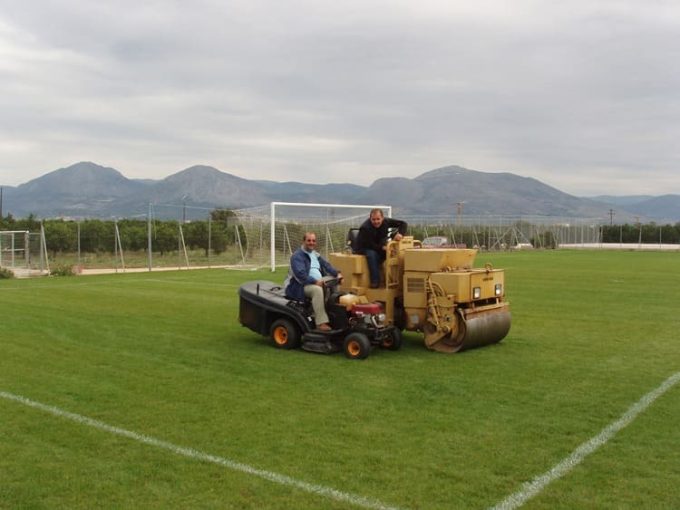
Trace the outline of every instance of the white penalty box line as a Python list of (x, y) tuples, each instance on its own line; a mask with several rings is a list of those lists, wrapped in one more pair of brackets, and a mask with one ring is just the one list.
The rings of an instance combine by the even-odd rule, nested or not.
[(632, 422), (638, 415), (644, 411), (656, 400), (680, 381), (680, 371), (668, 378), (658, 387), (645, 395), (628, 409), (619, 419), (606, 427), (598, 434), (576, 448), (570, 455), (543, 474), (524, 484), (519, 490), (490, 509), (493, 510), (513, 510), (520, 507), (526, 502), (540, 493), (550, 483), (562, 477), (578, 465), (588, 456), (604, 445), (621, 430)]
[(294, 488), (323, 497), (350, 504), (359, 507), (375, 510), (400, 510), (396, 507), (389, 506), (379, 501), (341, 491), (328, 487), (306, 482), (281, 474), (256, 468), (249, 465), (218, 456), (206, 453), (190, 448), (180, 446), (158, 439), (114, 426), (105, 423), (85, 416), (73, 413), (8, 392), (0, 391), (0, 398), (19, 403), (32, 408), (87, 426), (148, 445), (169, 451), (175, 454), (196, 460), (216, 464), (235, 471), (261, 478), (280, 485)]
[[(365, 508), (380, 510), (398, 510), (379, 501), (340, 491), (332, 488), (306, 482), (281, 474), (260, 469), (222, 457), (209, 454), (190, 448), (183, 447), (148, 436), (124, 429), (52, 406), (40, 403), (12, 393), (0, 391), (0, 398), (12, 401), (100, 430), (145, 444), (170, 451), (178, 455), (223, 466), (232, 470), (258, 477), (281, 485), (295, 488), (327, 498)], [(543, 474), (526, 483), (516, 492), (497, 504), (490, 510), (515, 510), (544, 490), (550, 483), (562, 477), (578, 465), (588, 456), (604, 445), (660, 397), (680, 381), (680, 372), (676, 372), (655, 389), (645, 395), (628, 409), (619, 419), (606, 427), (598, 434), (576, 448), (570, 455)]]

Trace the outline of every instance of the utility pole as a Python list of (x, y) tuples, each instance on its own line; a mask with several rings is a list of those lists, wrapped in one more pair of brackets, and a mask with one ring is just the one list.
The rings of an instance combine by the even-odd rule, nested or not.
[(614, 210), (612, 209), (609, 210), (610, 220), (610, 226), (614, 225), (613, 224), (613, 218), (615, 214)]
[(463, 212), (463, 204), (466, 202), (456, 202), (457, 210), (456, 208), (457, 214), (457, 224), (460, 226), (462, 218)]
[(4, 217), (3, 214), (3, 207), (2, 209), (3, 201), (3, 188), (4, 187), (0, 186), (0, 221), (2, 221)]

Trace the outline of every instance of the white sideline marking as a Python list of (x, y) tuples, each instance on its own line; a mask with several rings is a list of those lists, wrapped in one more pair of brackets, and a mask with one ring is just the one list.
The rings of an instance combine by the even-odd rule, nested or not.
[(645, 395), (628, 409), (619, 419), (603, 429), (600, 433), (576, 448), (572, 454), (543, 474), (526, 483), (516, 492), (495, 506), (490, 510), (513, 510), (523, 505), (526, 501), (540, 493), (549, 483), (563, 476), (579, 464), (589, 455), (608, 442), (615, 434), (633, 421), (640, 413), (644, 411), (658, 398), (680, 381), (680, 372), (677, 372), (664, 381), (659, 387)]
[(176, 454), (198, 460), (220, 465), (230, 469), (262, 478), (281, 485), (297, 488), (310, 493), (365, 508), (379, 510), (398, 510), (398, 508), (388, 506), (379, 501), (344, 492), (328, 487), (309, 483), (270, 471), (263, 470), (225, 458), (209, 454), (190, 448), (183, 447), (148, 436), (106, 424), (106, 423), (60, 409), (56, 407), (40, 403), (21, 396), (6, 392), (0, 390), (0, 397), (23, 404), (78, 423), (149, 445), (168, 450)]

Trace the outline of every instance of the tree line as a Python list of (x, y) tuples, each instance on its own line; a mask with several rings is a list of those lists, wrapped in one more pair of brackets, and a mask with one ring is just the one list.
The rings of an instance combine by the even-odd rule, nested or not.
[(50, 253), (74, 253), (78, 251), (85, 253), (109, 253), (115, 251), (118, 238), (124, 250), (137, 251), (147, 251), (150, 232), (153, 252), (162, 254), (179, 250), (180, 230), (187, 250), (200, 249), (218, 254), (223, 252), (236, 241), (237, 231), (236, 215), (230, 210), (218, 209), (211, 211), (209, 219), (185, 223), (175, 220), (152, 220), (150, 225), (148, 219), (129, 219), (111, 220), (89, 219), (80, 220), (56, 219), (40, 220), (33, 215), (20, 219), (15, 218), (10, 215), (0, 219), (0, 230), (40, 232), (41, 224), (44, 229), (46, 246)]
[(673, 225), (668, 224), (664, 225), (658, 225), (653, 222), (648, 224), (634, 224), (612, 225), (602, 227), (602, 243), (632, 243), (655, 244), (680, 244), (680, 222)]
[[(147, 219), (129, 219), (111, 220), (89, 219), (82, 220), (52, 219), (40, 220), (33, 215), (18, 220), (10, 214), (0, 219), (0, 230), (27, 230), (33, 233), (40, 232), (41, 224), (44, 228), (47, 249), (53, 253), (73, 253), (79, 250), (84, 253), (110, 253), (115, 251), (117, 226), (121, 245), (125, 250), (138, 251), (147, 251), (149, 241), (149, 223)], [(247, 242), (246, 236), (234, 212), (227, 209), (216, 209), (210, 212), (209, 219), (183, 223), (177, 220), (152, 220), (151, 225), (152, 250), (157, 253), (175, 252), (179, 249), (180, 227), (186, 248), (190, 250), (210, 250), (216, 254), (222, 253), (230, 246), (235, 246), (238, 235), (245, 250)], [(661, 225), (650, 223), (644, 224), (600, 225), (601, 242), (606, 243), (680, 244), (680, 223)], [(490, 244), (482, 234), (473, 229), (456, 227), (456, 243), (472, 246)], [(548, 226), (529, 241), (537, 247), (557, 247), (558, 241)], [(427, 227), (420, 225), (411, 225), (408, 232), (419, 240), (427, 236)], [(500, 239), (495, 237), (494, 242), (512, 246), (515, 241), (507, 234)], [(299, 237), (294, 231), (296, 226), (289, 224), (289, 230), (295, 240)]]

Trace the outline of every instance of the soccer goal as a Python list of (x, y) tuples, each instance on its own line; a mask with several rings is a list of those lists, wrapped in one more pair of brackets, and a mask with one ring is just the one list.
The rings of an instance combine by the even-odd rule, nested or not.
[(49, 272), (49, 265), (45, 240), (44, 229), (41, 224), (41, 229), (40, 233), (32, 233), (28, 231), (0, 231), (0, 266), (11, 270), (17, 274), (27, 274), (32, 271), (45, 272)]
[(301, 245), (304, 232), (313, 231), (317, 234), (317, 250), (326, 258), (330, 252), (346, 250), (346, 235), (350, 228), (357, 228), (368, 218), (371, 210), (377, 208), (381, 209), (386, 217), (392, 217), (392, 206), (276, 202), (272, 202), (269, 206), (264, 206), (234, 211), (238, 222), (237, 237), (244, 264), (249, 266), (262, 267), (270, 266), (272, 271), (278, 266), (287, 266), (291, 254)]

